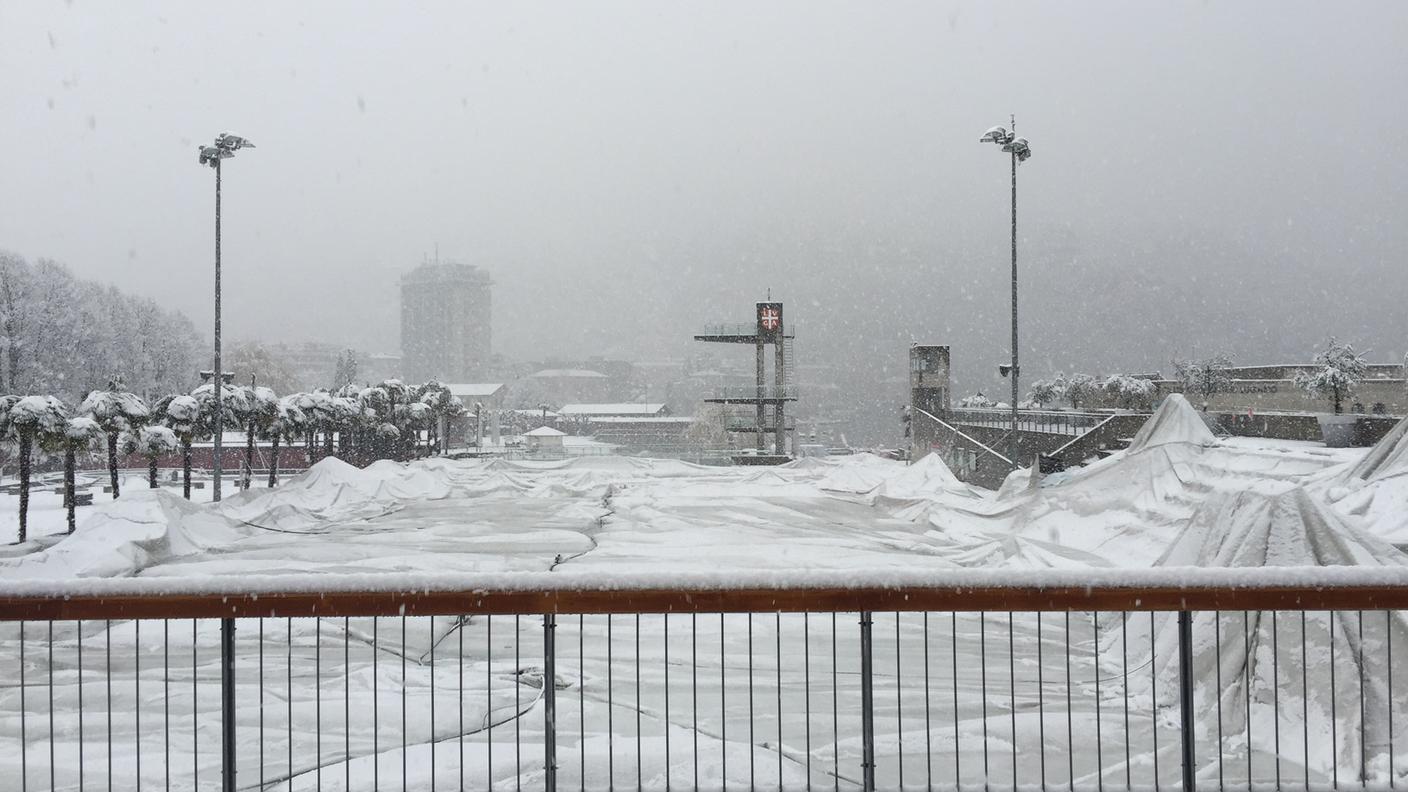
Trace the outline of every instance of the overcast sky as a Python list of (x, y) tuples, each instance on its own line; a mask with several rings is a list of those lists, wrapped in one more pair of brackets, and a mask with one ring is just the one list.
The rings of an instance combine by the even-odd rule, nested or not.
[(1019, 172), (1027, 376), (1055, 370), (1167, 369), (1171, 354), (1228, 349), (1246, 364), (1308, 357), (1308, 347), (1332, 331), (1392, 360), (1408, 348), (1408, 159), (1400, 149), (1408, 118), (1408, 3), (967, 3), (360, 3), (0, 2), (0, 13), (0, 249), (63, 261), (79, 274), (150, 294), (209, 325), (214, 174), (197, 166), (196, 146), (229, 129), (258, 144), (225, 166), (226, 326), (232, 337), (326, 341), (378, 350), (397, 348), (397, 276), (433, 253), (486, 267), (495, 279), (495, 349), (517, 357), (592, 353), (647, 357), (681, 354), (697, 322), (745, 319), (766, 288), (787, 302), (802, 354), (900, 366), (910, 341), (952, 343), (958, 373), (993, 389), (990, 363), (1007, 354), (1008, 161), (976, 138), (1014, 112), (1036, 155)]

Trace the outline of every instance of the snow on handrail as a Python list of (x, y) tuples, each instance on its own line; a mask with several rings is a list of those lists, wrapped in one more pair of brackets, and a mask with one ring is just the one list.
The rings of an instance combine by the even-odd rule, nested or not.
[(1325, 567), (1179, 568), (1023, 570), (1003, 569), (733, 571), (729, 572), (544, 572), (465, 574), (360, 573), (289, 576), (134, 578), (0, 582), (0, 620), (100, 618), (200, 618), (268, 616), (421, 615), (463, 613), (582, 613), (984, 610), (1302, 610), (1408, 608), (1408, 567)]

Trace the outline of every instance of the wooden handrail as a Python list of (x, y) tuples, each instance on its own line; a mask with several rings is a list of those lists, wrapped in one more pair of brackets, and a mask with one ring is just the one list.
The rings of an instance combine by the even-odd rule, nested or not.
[(722, 588), (718, 587), (625, 588), (611, 589), (555, 588), (531, 589), (510, 588), (398, 591), (350, 590), (319, 592), (297, 591), (237, 593), (152, 593), (0, 594), (0, 621), (197, 618), (417, 616), (475, 614), (735, 613), (897, 611), (1006, 611), (1027, 612), (1273, 610), (1299, 611), (1408, 609), (1408, 585), (1369, 582), (1361, 585), (1154, 585), (1029, 585), (819, 586)]

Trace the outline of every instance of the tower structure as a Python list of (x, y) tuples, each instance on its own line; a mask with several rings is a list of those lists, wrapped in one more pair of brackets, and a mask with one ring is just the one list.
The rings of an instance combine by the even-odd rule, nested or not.
[[(756, 370), (756, 383), (754, 387), (726, 388), (721, 393), (705, 398), (704, 402), (754, 408), (748, 413), (735, 414), (728, 422), (728, 431), (755, 434), (756, 450), (761, 454), (766, 450), (766, 435), (773, 434), (773, 455), (784, 458), (788, 453), (787, 433), (792, 429), (786, 418), (786, 404), (797, 399), (795, 388), (791, 385), (789, 363), (793, 334), (785, 326), (782, 302), (757, 302), (754, 322), (714, 325), (694, 336), (695, 340), (716, 343), (747, 344), (755, 346)], [(768, 346), (773, 348), (773, 374), (769, 379), (766, 364)]]
[(445, 382), (471, 382), (487, 363), (491, 353), (491, 280), (487, 273), (473, 266), (456, 263), (442, 263), (438, 261), (425, 263), (401, 277), (401, 340), (403, 356), (402, 375), (407, 381), (420, 382), (435, 379)]

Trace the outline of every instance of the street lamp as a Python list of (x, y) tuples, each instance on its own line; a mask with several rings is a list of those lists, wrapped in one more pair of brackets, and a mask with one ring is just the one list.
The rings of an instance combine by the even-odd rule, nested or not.
[[(216, 176), (215, 189), (215, 275), (214, 308), (214, 360), (213, 371), (222, 372), (221, 347), (221, 161), (231, 157), (239, 148), (253, 148), (255, 144), (242, 137), (228, 133), (221, 133), (215, 140), (213, 145), (199, 147), (199, 163), (214, 168)], [(213, 383), (214, 399), (213, 495), (212, 499), (217, 502), (221, 500), (223, 413), (223, 382)]]
[(1017, 165), (1031, 157), (1030, 145), (1025, 138), (1015, 137), (1015, 117), (1011, 117), (1012, 131), (1000, 126), (990, 128), (980, 137), (980, 142), (998, 144), (1002, 151), (1011, 155), (1011, 196), (1012, 202), (1011, 225), (1011, 251), (1012, 255), (1011, 284), (1011, 366), (1000, 366), (999, 370), (1005, 377), (1010, 371), (1011, 381), (1011, 422), (1008, 447), (1009, 457), (1016, 465), (1019, 387), (1018, 344), (1018, 281), (1017, 258)]

